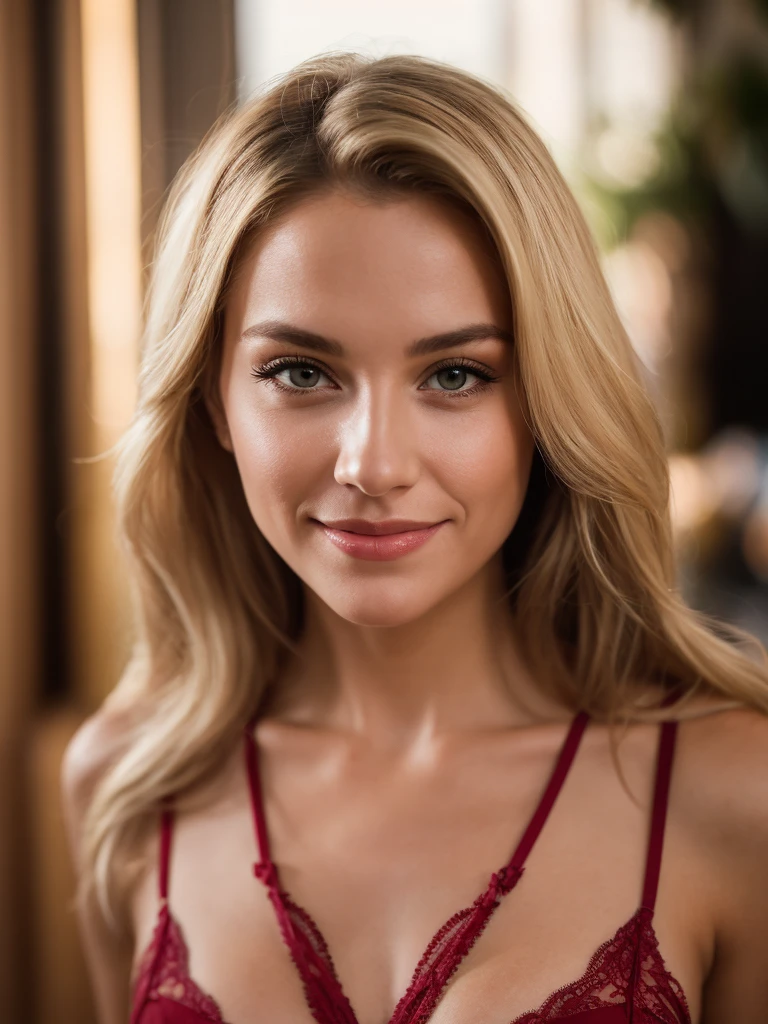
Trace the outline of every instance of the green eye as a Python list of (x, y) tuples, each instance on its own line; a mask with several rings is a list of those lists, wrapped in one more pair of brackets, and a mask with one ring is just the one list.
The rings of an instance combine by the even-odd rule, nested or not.
[(252, 368), (251, 373), (255, 378), (265, 381), (285, 391), (307, 392), (313, 390), (319, 390), (316, 386), (320, 378), (325, 377), (329, 379), (324, 370), (304, 358), (294, 357), (285, 357), (277, 362), (257, 368)]
[[(490, 387), (500, 379), (485, 368), (459, 358), (440, 362), (419, 389), (457, 397), (471, 397)], [(287, 393), (299, 394), (321, 389), (319, 385), (321, 377), (330, 383), (332, 389), (339, 389), (324, 369), (305, 357), (287, 356), (258, 368), (252, 368), (251, 373), (257, 380), (262, 380)], [(469, 378), (475, 379), (471, 387), (466, 387)], [(438, 383), (433, 386), (428, 383), (433, 380)]]
[(300, 367), (293, 367), (289, 369), (280, 371), (288, 374), (288, 381), (294, 386), (301, 388), (311, 388), (322, 374), (317, 368), (308, 365)]
[(447, 390), (458, 390), (465, 384), (468, 376), (473, 376), (465, 369), (458, 366), (452, 366), (441, 370), (433, 375), (443, 387)]

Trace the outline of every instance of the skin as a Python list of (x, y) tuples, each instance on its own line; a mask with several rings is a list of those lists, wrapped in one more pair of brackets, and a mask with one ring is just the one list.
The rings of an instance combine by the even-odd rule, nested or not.
[[(433, 932), (456, 911), (471, 904), (512, 851), (532, 813), (570, 723), (570, 712), (543, 697), (521, 660), (504, 604), (499, 549), (518, 517), (530, 470), (533, 442), (513, 380), (510, 341), (494, 335), (437, 353), (407, 356), (414, 341), (479, 322), (512, 332), (507, 285), (481, 233), (465, 215), (433, 198), (417, 197), (375, 204), (338, 192), (307, 199), (264, 232), (241, 266), (227, 303), (221, 370), (208, 406), (220, 443), (236, 460), (253, 520), (306, 585), (306, 630), (257, 728), (272, 852), (287, 891), (318, 921), (359, 1024), (386, 1024)], [(642, 885), (658, 727), (630, 727), (619, 746), (625, 789), (610, 759), (607, 730), (590, 722), (564, 787), (515, 889), (507, 896), (445, 990), (429, 1024), (506, 1024), (582, 974), (591, 955), (637, 909)], [(694, 1024), (762, 1024), (768, 1012), (768, 989), (760, 963), (768, 934), (768, 825), (768, 721), (750, 711), (713, 712), (702, 700), (700, 716), (680, 725), (654, 926), (665, 961), (688, 998)], [(310, 1019), (298, 977), (281, 941), (265, 890), (249, 873), (257, 852), (240, 747), (222, 771), (200, 791), (199, 806), (179, 814), (174, 834), (170, 902), (191, 951), (191, 974), (233, 1024), (293, 1024)], [(146, 849), (149, 865), (131, 897), (134, 942), (129, 955), (111, 948), (95, 916), (80, 922), (104, 1024), (125, 1020), (124, 968), (136, 970), (157, 916), (157, 839), (152, 835)], [(449, 520), (426, 545), (394, 562), (365, 562), (338, 551), (311, 519), (350, 517)], [(104, 714), (86, 725), (65, 764), (65, 800), (74, 848), (88, 769), (110, 742)], [(469, 397), (451, 397), (435, 365), (444, 358), (475, 360), (499, 380)], [(280, 381), (311, 380), (318, 393), (289, 394), (252, 375), (275, 359), (292, 354), (320, 365), (323, 376), (281, 373)], [(248, 330), (267, 321), (283, 321), (340, 343), (344, 354), (327, 354)]]
[[(490, 333), (485, 338), (409, 359), (404, 352), (415, 340), (476, 324), (491, 324), (512, 336), (512, 314), (506, 284), (476, 227), (462, 214), (425, 200), (373, 205), (335, 194), (311, 201), (263, 235), (245, 263), (227, 307), (219, 402), (209, 405), (222, 445), (234, 453), (253, 518), (270, 543), (306, 584), (307, 629), (301, 645), (311, 678), (296, 664), (289, 673), (292, 712), (329, 726), (349, 729), (377, 744), (428, 748), (445, 730), (521, 721), (523, 700), (538, 697), (514, 655), (503, 605), (500, 548), (517, 519), (528, 481), (534, 444), (512, 381), (512, 343)], [(423, 548), (393, 562), (372, 562), (351, 558), (331, 544), (313, 521), (346, 518), (450, 521)], [(287, 393), (253, 377), (251, 371), (286, 355), (311, 356), (325, 367), (306, 388)], [(344, 357), (327, 356), (291, 343), (242, 335), (263, 321), (284, 321), (341, 343)], [(445, 358), (472, 363), (499, 379), (479, 392), (480, 377), (462, 373), (458, 383), (434, 370)], [(277, 379), (289, 385), (299, 374), (284, 369)], [(519, 694), (510, 702), (504, 682)]]

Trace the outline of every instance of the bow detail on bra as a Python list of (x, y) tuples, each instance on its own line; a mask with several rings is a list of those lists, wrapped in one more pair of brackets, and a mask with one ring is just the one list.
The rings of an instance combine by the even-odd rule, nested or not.
[(277, 873), (274, 864), (270, 863), (256, 862), (253, 866), (253, 874), (262, 881), (268, 889), (278, 889)]
[(483, 906), (494, 906), (498, 901), (499, 897), (507, 894), (516, 884), (522, 875), (524, 869), (515, 865), (506, 865), (492, 875), (489, 886), (482, 898)]
[[(683, 989), (667, 970), (661, 957), (652, 923), (659, 874), (676, 722), (662, 722), (642, 902), (633, 916), (595, 952), (583, 976), (551, 994), (539, 1008), (517, 1016), (511, 1024), (553, 1024), (578, 1019), (579, 1024), (619, 1024), (619, 1020), (643, 1024), (692, 1024)], [(410, 984), (396, 1006), (387, 1024), (426, 1024), (448, 982), (482, 932), (502, 898), (520, 881), (527, 857), (559, 793), (589, 717), (581, 711), (573, 719), (546, 788), (509, 862), (491, 875), (487, 886), (472, 904), (455, 913), (435, 933), (414, 970)], [(253, 874), (266, 886), (283, 938), (303, 985), (307, 1005), (317, 1024), (359, 1024), (342, 986), (327, 944), (315, 921), (281, 886), (279, 872), (270, 855), (252, 720), (245, 731), (245, 755), (260, 860), (253, 864)], [(198, 988), (188, 974), (188, 951), (167, 902), (173, 810), (167, 806), (161, 814), (160, 881), (161, 906), (156, 932), (141, 961), (134, 996), (131, 1024), (226, 1024), (217, 1003)]]

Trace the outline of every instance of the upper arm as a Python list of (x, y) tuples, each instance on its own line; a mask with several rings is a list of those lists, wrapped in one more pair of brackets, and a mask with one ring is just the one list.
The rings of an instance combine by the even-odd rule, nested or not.
[[(109, 712), (102, 709), (84, 721), (67, 745), (61, 765), (61, 798), (71, 857), (78, 880), (82, 870), (82, 836), (84, 820), (94, 791), (111, 759), (120, 735), (120, 722)], [(79, 932), (92, 987), (99, 1024), (124, 1024), (129, 1015), (128, 1000), (132, 942), (115, 936), (94, 901), (89, 900), (86, 905), (78, 904), (76, 912)]]
[(704, 986), (702, 1024), (724, 1024), (733, 1020), (745, 1024), (763, 1024), (768, 1018), (768, 717), (754, 711), (735, 711), (711, 717), (710, 732), (702, 731), (700, 783), (700, 807), (703, 813), (709, 804), (709, 820), (701, 836), (707, 846), (715, 874), (717, 901), (715, 912), (715, 946), (713, 964)]

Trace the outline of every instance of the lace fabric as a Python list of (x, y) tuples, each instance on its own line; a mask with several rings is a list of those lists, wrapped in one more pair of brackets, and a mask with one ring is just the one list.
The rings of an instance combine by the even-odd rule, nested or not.
[(166, 899), (162, 903), (153, 935), (138, 965), (134, 993), (134, 1007), (139, 1007), (146, 1003), (156, 1002), (160, 999), (167, 999), (194, 1012), (203, 1021), (209, 1021), (213, 1024), (225, 1024), (220, 1008), (214, 999), (202, 991), (189, 975), (189, 951), (180, 927), (170, 911)]
[[(569, 1021), (577, 1015), (612, 1007), (623, 1010), (625, 1019), (629, 1019), (627, 1007), (629, 997), (633, 1008), (635, 1024), (692, 1024), (683, 988), (667, 970), (659, 950), (651, 913), (647, 908), (641, 908), (596, 950), (582, 976), (549, 995), (538, 1009), (527, 1011), (513, 1019), (509, 1024), (552, 1024)], [(216, 1001), (197, 986), (188, 973), (189, 955), (180, 927), (165, 907), (161, 912), (154, 935), (141, 960), (137, 972), (136, 1003), (164, 998), (175, 1002), (199, 1015), (200, 1023), (227, 1024)], [(302, 930), (334, 977), (336, 973), (331, 956), (319, 930), (308, 914), (283, 893), (282, 898), (296, 927)], [(346, 1020), (339, 1006), (319, 1003), (314, 1009), (327, 1015), (321, 1019), (338, 1024)], [(634, 964), (638, 966), (634, 993), (630, 995)], [(423, 1015), (403, 1018), (396, 1015), (392, 1020), (427, 1020)], [(407, 1000), (405, 996), (395, 1014), (407, 1012)], [(429, 967), (426, 959), (420, 966)]]
[[(448, 981), (483, 930), (502, 896), (513, 889), (523, 870), (507, 866), (492, 875), (487, 888), (472, 904), (453, 915), (434, 935), (416, 967), (407, 990), (399, 1001), (388, 1024), (420, 1024), (428, 1020)], [(313, 918), (279, 886), (273, 864), (256, 863), (254, 872), (266, 885), (278, 919), (283, 937), (303, 983), (306, 1001), (315, 1019), (322, 1024), (358, 1024), (354, 1012), (343, 990), (326, 942)]]
[(652, 922), (652, 911), (642, 906), (614, 935), (596, 950), (582, 976), (552, 993), (537, 1010), (529, 1011), (515, 1018), (509, 1024), (544, 1024), (568, 1019), (577, 1014), (600, 1010), (607, 1006), (632, 1007), (634, 1021), (644, 1024), (690, 1024), (690, 1012), (682, 987), (668, 971), (659, 950), (657, 937)]
[[(551, 993), (540, 1007), (518, 1016), (509, 1024), (544, 1024), (574, 1020), (574, 1024), (612, 1024), (623, 1019), (639, 1024), (692, 1024), (683, 988), (666, 969), (652, 923), (659, 874), (668, 792), (677, 723), (664, 722), (661, 728), (642, 903), (634, 915), (594, 952), (582, 976)], [(452, 915), (433, 936), (388, 1024), (426, 1024), (452, 976), (485, 927), (494, 910), (522, 876), (526, 860), (562, 786), (587, 723), (587, 715), (580, 711), (573, 719), (547, 785), (509, 862), (492, 876), (485, 891), (471, 905)], [(250, 722), (245, 735), (245, 753), (260, 860), (254, 864), (254, 874), (265, 885), (284, 941), (303, 984), (307, 1005), (317, 1024), (359, 1024), (340, 983), (329, 948), (314, 919), (281, 887), (278, 870), (270, 856), (255, 742)], [(190, 979), (188, 948), (166, 902), (173, 814), (167, 807), (161, 817), (160, 892), (162, 902), (156, 930), (139, 966), (131, 1024), (225, 1024), (219, 1005)], [(153, 1011), (162, 1002), (165, 1008), (158, 1017)]]

